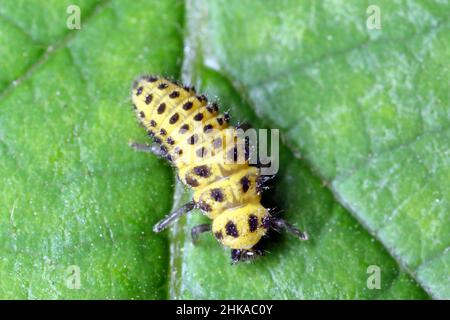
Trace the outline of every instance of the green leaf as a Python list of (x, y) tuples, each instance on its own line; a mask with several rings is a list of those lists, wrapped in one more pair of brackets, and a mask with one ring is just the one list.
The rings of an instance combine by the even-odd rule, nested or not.
[[(152, 299), (156, 298), (401, 299), (449, 298), (449, 198), (449, 72), (448, 5), (424, 1), (394, 2), (390, 1), (333, 3), (306, 1), (187, 1), (45, 1), (6, 0), (0, 4), (0, 197), (2, 207), (0, 218), (0, 298), (119, 298)], [(257, 128), (281, 128), (280, 168), (274, 190), (265, 197), (267, 205), (279, 204), (286, 219), (307, 231), (311, 239), (303, 243), (286, 234), (271, 235), (266, 256), (250, 264), (230, 266), (228, 253), (209, 235), (203, 235), (195, 247), (189, 239), (190, 227), (207, 219), (195, 213), (182, 220), (169, 232), (156, 235), (150, 231), (154, 223), (191, 196), (175, 179), (174, 172), (165, 161), (150, 155), (135, 153), (126, 145), (129, 140), (147, 141), (143, 130), (139, 128), (130, 109), (129, 88), (134, 78), (145, 73), (166, 75), (192, 83), (212, 97), (218, 96), (223, 109), (231, 108), (233, 121), (246, 120)], [(366, 26), (368, 4), (381, 7), (382, 30), (368, 30)], [(67, 5), (80, 5), (82, 30), (67, 30)], [(368, 266), (379, 266), (381, 274), (381, 289), (368, 289)], [(67, 282), (73, 279), (72, 266), (80, 267), (80, 289), (74, 289)]]

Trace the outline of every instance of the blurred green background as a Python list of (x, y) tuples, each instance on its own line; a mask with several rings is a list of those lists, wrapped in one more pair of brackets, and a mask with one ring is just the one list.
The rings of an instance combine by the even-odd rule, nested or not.
[[(176, 1), (0, 0), (0, 298), (5, 299), (234, 299), (450, 299), (450, 89), (450, 3), (446, 1), (417, 0), (235, 1)], [(194, 248), (188, 236), (190, 226), (205, 220), (198, 213), (181, 220), (171, 231), (156, 235), (150, 230), (155, 222), (190, 196), (176, 181), (174, 171), (166, 162), (151, 155), (135, 153), (127, 146), (128, 140), (148, 141), (130, 109), (129, 89), (134, 78), (142, 74), (160, 74), (192, 84), (231, 111), (232, 122), (247, 121), (255, 127), (280, 129), (282, 140), (280, 170), (270, 198), (282, 205), (284, 217), (309, 233), (311, 241), (301, 243), (288, 235), (274, 235), (266, 256), (251, 264), (229, 265), (229, 254), (211, 237), (205, 234)], [(381, 288), (370, 289), (370, 266), (379, 267)], [(67, 28), (75, 17), (70, 5), (80, 8), (81, 29)]]

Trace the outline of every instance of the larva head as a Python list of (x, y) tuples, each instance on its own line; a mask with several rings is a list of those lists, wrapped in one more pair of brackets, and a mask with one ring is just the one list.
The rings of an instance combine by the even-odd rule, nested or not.
[(212, 231), (217, 240), (227, 247), (234, 249), (248, 250), (255, 246), (261, 239), (265, 235), (270, 224), (270, 218), (268, 212), (258, 201), (254, 203), (249, 203), (241, 207), (226, 210), (214, 219), (212, 225)]

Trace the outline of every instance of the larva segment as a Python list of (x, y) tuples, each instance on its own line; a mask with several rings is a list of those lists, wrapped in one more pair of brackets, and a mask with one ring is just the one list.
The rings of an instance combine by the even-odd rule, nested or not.
[[(247, 175), (256, 179), (260, 172), (254, 168), (249, 166), (247, 161), (244, 161), (244, 152), (242, 138), (238, 137), (230, 136), (223, 130), (217, 130), (208, 134), (194, 130), (190, 132), (178, 147), (184, 150), (183, 157), (176, 160), (179, 176), (182, 181), (194, 188), (196, 192), (197, 196), (196, 200), (204, 206), (202, 208), (208, 215), (213, 216), (217, 214), (214, 210), (215, 205), (211, 207), (206, 199), (200, 199), (200, 194), (204, 188), (209, 188), (212, 184), (225, 183), (226, 185), (228, 177), (243, 175)], [(235, 163), (234, 148), (238, 142), (243, 147), (238, 150), (240, 163)], [(256, 193), (255, 189), (251, 189), (247, 194)], [(235, 196), (234, 199), (239, 199), (239, 196)], [(230, 158), (230, 150), (233, 151)], [(238, 200), (232, 200), (236, 203)], [(208, 213), (212, 211), (212, 215)]]
[(221, 160), (220, 157), (213, 157), (222, 152), (222, 147), (225, 145), (221, 142), (226, 140), (225, 139), (223, 128), (227, 128), (228, 124), (223, 124), (223, 127), (208, 125), (208, 123), (213, 122), (215, 118), (206, 118), (201, 121), (194, 121), (193, 118), (203, 110), (205, 109), (202, 107), (192, 114), (180, 124), (179, 129), (174, 131), (171, 135), (171, 139), (176, 146), (174, 153), (178, 154), (182, 153), (183, 158), (179, 157), (179, 166), (184, 166), (193, 163), (215, 163)]
[(244, 205), (248, 203), (252, 203), (256, 204), (260, 202), (261, 197), (256, 188), (259, 175), (259, 169), (254, 167), (249, 167), (248, 170), (242, 170), (234, 172), (229, 176), (223, 177), (219, 180), (206, 186), (208, 187), (194, 189), (194, 193), (193, 198), (196, 203), (200, 203), (205, 208), (210, 209), (204, 213), (212, 219), (214, 219), (222, 212), (227, 209)]
[[(172, 150), (176, 146), (180, 150), (186, 150), (192, 147), (186, 145), (189, 145), (190, 139), (195, 132), (198, 136), (199, 132), (195, 129), (202, 126), (202, 119), (195, 121), (194, 119), (198, 114), (203, 115), (201, 111), (205, 108), (199, 100), (195, 97), (190, 97), (187, 99), (182, 101), (178, 107), (172, 110), (168, 117), (162, 122), (161, 127), (166, 128), (168, 133), (166, 139), (168, 144), (174, 147), (169, 148)], [(186, 110), (183, 106), (189, 106), (190, 108)], [(198, 139), (194, 141), (197, 142)]]
[(192, 153), (188, 155), (182, 155), (187, 157), (179, 160), (177, 164), (179, 178), (188, 185), (194, 188), (195, 191), (207, 188), (212, 184), (220, 181), (225, 182), (227, 178), (239, 172), (243, 172), (243, 174), (254, 169), (246, 163), (239, 163), (225, 162), (224, 158), (226, 154), (224, 149), (212, 157), (201, 158), (195, 153), (200, 149), (191, 149)]

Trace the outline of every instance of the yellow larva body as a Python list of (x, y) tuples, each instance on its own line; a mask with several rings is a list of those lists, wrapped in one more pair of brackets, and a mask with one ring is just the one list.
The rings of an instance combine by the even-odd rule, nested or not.
[[(138, 119), (166, 152), (167, 158), (173, 163), (182, 182), (193, 189), (193, 199), (197, 207), (213, 220), (212, 231), (217, 240), (225, 246), (235, 249), (249, 249), (256, 245), (267, 232), (270, 218), (268, 210), (261, 205), (257, 183), (260, 173), (258, 168), (250, 166), (246, 160), (237, 163), (222, 160), (233, 156), (232, 145), (227, 145), (225, 129), (229, 128), (229, 117), (225, 114), (220, 114), (216, 105), (208, 103), (206, 97), (197, 95), (193, 89), (180, 86), (163, 78), (155, 77), (142, 77), (135, 81), (132, 91), (132, 100)], [(239, 140), (233, 140), (233, 145), (243, 143)]]

